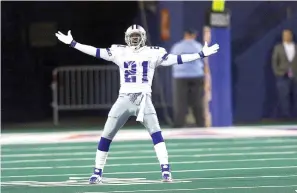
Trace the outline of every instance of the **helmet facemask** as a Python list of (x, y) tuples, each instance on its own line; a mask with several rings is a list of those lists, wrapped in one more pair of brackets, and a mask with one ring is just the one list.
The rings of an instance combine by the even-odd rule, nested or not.
[(144, 34), (137, 32), (133, 32), (129, 34), (126, 34), (125, 36), (125, 40), (128, 46), (135, 48), (133, 49), (138, 49), (143, 46), (145, 45), (145, 34)]

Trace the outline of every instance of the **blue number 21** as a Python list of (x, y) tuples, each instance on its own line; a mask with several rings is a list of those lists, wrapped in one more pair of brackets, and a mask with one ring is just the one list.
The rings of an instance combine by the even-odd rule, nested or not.
[[(124, 62), (125, 74), (125, 82), (129, 82), (134, 83), (136, 82), (136, 79), (137, 65), (135, 61), (131, 61), (127, 62)], [(148, 82), (147, 76), (148, 70), (148, 61), (143, 61), (142, 64), (143, 71), (142, 76), (142, 83), (144, 83)]]

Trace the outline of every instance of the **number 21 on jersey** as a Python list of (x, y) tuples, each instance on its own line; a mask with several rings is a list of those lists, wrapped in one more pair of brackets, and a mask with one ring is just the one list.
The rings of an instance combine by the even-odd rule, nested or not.
[[(134, 83), (136, 82), (136, 74), (138, 69), (137, 68), (137, 63), (134, 61), (127, 61), (129, 62), (124, 62), (125, 74), (125, 82), (129, 82)], [(148, 61), (143, 61), (142, 63), (141, 61), (142, 73), (142, 83), (144, 83), (148, 82), (147, 76), (148, 72)]]

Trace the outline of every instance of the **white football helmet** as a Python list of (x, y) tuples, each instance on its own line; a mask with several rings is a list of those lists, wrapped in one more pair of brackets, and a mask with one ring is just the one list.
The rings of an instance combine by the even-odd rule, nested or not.
[(146, 40), (147, 39), (146, 32), (142, 26), (134, 24), (127, 29), (125, 33), (125, 41), (127, 45), (135, 49), (139, 49), (140, 47), (145, 46)]

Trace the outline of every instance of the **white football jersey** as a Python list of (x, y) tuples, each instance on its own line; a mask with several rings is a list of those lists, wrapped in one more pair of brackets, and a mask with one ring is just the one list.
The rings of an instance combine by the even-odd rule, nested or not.
[(118, 65), (120, 74), (120, 82), (121, 86), (120, 89), (120, 93), (124, 93), (151, 92), (151, 88), (155, 69), (160, 63), (162, 61), (162, 57), (166, 57), (166, 53), (167, 53), (165, 49), (161, 47), (149, 46), (145, 46), (137, 50), (135, 50), (127, 46), (123, 45), (112, 45), (107, 51), (109, 55), (111, 61)]

